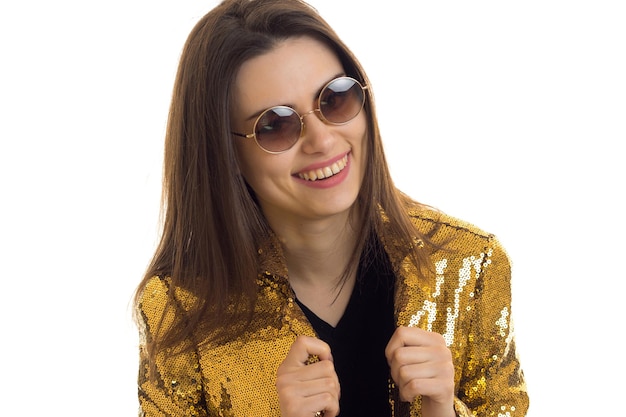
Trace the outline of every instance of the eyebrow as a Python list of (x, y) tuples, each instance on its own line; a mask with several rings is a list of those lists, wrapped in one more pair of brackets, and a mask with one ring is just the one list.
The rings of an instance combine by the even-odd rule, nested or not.
[[(271, 108), (279, 106), (283, 106), (288, 107), (295, 110), (295, 106), (293, 104), (289, 104), (285, 103), (286, 104), (282, 104), (274, 105), (256, 112), (246, 119), (245, 118), (245, 122), (254, 120), (267, 110)], [(346, 72), (341, 72), (336, 74), (326, 81), (318, 90), (315, 95), (315, 99), (319, 98), (320, 92), (321, 94), (322, 89), (335, 79), (346, 76)]]

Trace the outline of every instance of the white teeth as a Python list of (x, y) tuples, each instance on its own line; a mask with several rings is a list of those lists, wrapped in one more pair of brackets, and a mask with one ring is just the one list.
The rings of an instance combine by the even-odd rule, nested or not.
[(342, 171), (346, 167), (348, 159), (347, 155), (340, 160), (334, 163), (330, 166), (319, 169), (309, 171), (298, 174), (299, 178), (309, 181), (313, 181), (328, 178)]

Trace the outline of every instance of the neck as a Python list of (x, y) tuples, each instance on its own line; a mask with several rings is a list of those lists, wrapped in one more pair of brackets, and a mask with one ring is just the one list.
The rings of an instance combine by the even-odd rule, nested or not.
[(338, 221), (334, 219), (330, 221), (319, 221), (307, 224), (302, 222), (295, 227), (285, 226), (278, 234), (282, 243), (291, 280), (298, 280), (311, 284), (318, 283), (322, 284), (327, 283), (336, 284), (347, 268), (348, 264), (356, 243), (356, 235), (354, 230), (346, 219)]
[(356, 277), (356, 269), (348, 272), (348, 266), (356, 244), (356, 231), (350, 223), (347, 212), (345, 216), (336, 216), (331, 219), (326, 219), (307, 222), (299, 222), (295, 224), (283, 221), (276, 225), (273, 229), (281, 241), (287, 265), (290, 283), (298, 298), (321, 318), (333, 325), (339, 320), (349, 300)]
[(325, 235), (312, 236), (309, 241), (301, 242), (285, 246), (285, 254), (291, 281), (301, 281), (311, 285), (317, 284), (324, 285), (336, 285), (347, 270), (355, 243), (351, 232), (348, 236), (339, 234), (330, 233)]

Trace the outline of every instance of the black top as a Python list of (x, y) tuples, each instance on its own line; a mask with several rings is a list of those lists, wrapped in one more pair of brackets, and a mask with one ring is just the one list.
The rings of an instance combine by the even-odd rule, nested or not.
[(300, 302), (296, 300), (319, 337), (330, 346), (341, 389), (341, 395), (339, 403), (341, 417), (386, 417), (391, 415), (389, 400), (389, 368), (384, 352), (387, 344), (395, 329), (393, 310), (394, 277), (386, 254), (383, 249), (370, 252), (374, 258), (360, 263), (356, 284), (343, 316), (334, 328), (325, 322)]

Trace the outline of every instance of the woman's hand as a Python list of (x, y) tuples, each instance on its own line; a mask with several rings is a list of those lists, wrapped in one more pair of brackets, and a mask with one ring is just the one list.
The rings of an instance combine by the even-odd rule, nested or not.
[(392, 377), (399, 390), (401, 400), (412, 402), (418, 395), (422, 395), (422, 417), (440, 417), (455, 416), (454, 405), (454, 367), (450, 350), (446, 346), (444, 338), (440, 334), (423, 330), (418, 328), (400, 327), (393, 334), (386, 348), (385, 352), (390, 368)]
[(278, 368), (276, 385), (278, 393), (280, 408), (282, 417), (312, 417), (317, 411), (324, 411), (324, 417), (336, 417), (339, 413), (339, 404), (340, 390), (338, 378), (336, 374), (329, 346), (324, 342), (316, 338), (304, 336), (298, 336), (285, 359)]

